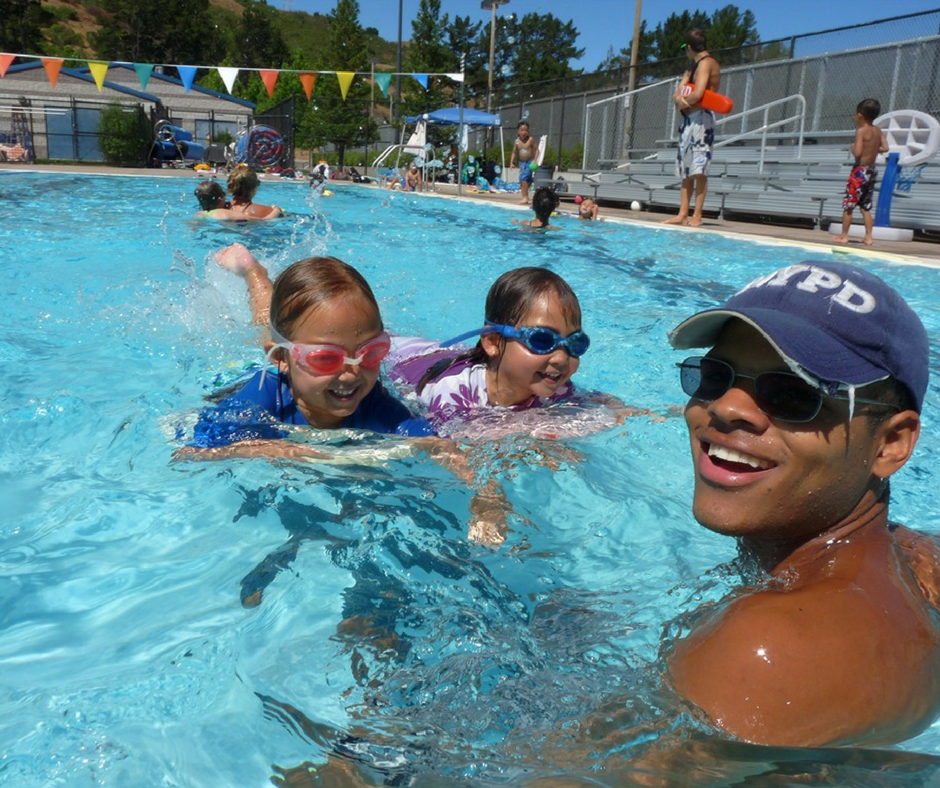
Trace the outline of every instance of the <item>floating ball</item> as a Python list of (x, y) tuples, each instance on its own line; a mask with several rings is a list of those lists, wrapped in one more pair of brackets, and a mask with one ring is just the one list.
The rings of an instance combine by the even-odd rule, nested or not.
[(582, 195), (577, 195), (574, 200), (575, 204), (576, 204), (580, 205), (584, 199)]

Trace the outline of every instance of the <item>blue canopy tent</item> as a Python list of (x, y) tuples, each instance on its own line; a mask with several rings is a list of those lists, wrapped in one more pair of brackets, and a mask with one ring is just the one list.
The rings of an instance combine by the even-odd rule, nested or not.
[[(460, 144), (458, 148), (461, 160), (457, 170), (462, 169), (462, 153), (468, 146), (466, 135), (468, 130), (473, 127), (497, 127), (500, 131), (501, 168), (505, 171), (505, 158), (502, 126), (500, 116), (474, 109), (463, 107), (447, 107), (432, 112), (405, 118), (405, 124), (416, 124), (416, 131), (405, 143), (390, 146), (373, 161), (373, 169), (378, 169), (392, 153), (397, 152), (396, 169), (402, 153), (411, 153), (422, 157), (426, 151), (426, 125), (457, 125)], [(458, 194), (460, 190), (460, 180), (458, 176)], [(402, 138), (405, 137), (403, 127)]]
[(459, 125), (458, 136), (460, 143), (460, 150), (465, 151), (468, 146), (466, 138), (467, 130), (472, 127), (499, 127), (500, 138), (501, 167), (505, 172), (505, 158), (502, 126), (500, 116), (479, 110), (462, 107), (448, 107), (407, 119), (406, 122), (418, 122), (423, 121), (432, 125)]

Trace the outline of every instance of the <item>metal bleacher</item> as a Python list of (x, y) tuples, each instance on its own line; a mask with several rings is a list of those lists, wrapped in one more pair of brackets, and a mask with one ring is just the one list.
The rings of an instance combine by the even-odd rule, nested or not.
[[(853, 161), (845, 142), (838, 144), (802, 145), (802, 152), (793, 144), (768, 145), (763, 147), (744, 145), (717, 148), (709, 174), (707, 195), (704, 208), (706, 215), (775, 224), (797, 224), (825, 229), (829, 223), (841, 221), (843, 192)], [(590, 196), (602, 203), (630, 205), (637, 201), (646, 210), (677, 211), (680, 203), (680, 180), (674, 174), (675, 149), (664, 148), (620, 164), (616, 168), (589, 172), (569, 171), (551, 183), (561, 197)], [(940, 164), (935, 160), (926, 166), (908, 192), (897, 191), (892, 202), (891, 225), (928, 233), (940, 233)], [(537, 181), (536, 186), (549, 183)]]

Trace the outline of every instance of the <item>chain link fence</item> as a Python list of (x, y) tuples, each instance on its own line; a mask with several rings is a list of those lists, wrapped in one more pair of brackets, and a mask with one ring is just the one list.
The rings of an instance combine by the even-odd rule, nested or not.
[[(806, 123), (809, 136), (833, 141), (852, 130), (851, 118), (858, 100), (871, 96), (880, 98), (884, 111), (913, 107), (940, 117), (940, 8), (928, 11), (765, 42), (732, 50), (712, 51), (722, 65), (722, 92), (735, 100), (735, 113), (796, 93), (806, 96), (809, 116)], [(675, 139), (678, 125), (671, 99), (676, 80), (684, 71), (688, 60), (684, 57), (638, 65), (636, 85), (644, 90), (624, 99), (629, 81), (629, 67), (552, 81), (509, 86), (496, 93), (497, 110), (507, 125), (514, 125), (514, 120), (525, 118), (536, 136), (548, 134), (551, 161), (598, 170), (630, 156), (640, 156)], [(748, 118), (736, 129), (722, 128), (724, 135), (747, 130)], [(583, 141), (583, 155), (577, 155)]]

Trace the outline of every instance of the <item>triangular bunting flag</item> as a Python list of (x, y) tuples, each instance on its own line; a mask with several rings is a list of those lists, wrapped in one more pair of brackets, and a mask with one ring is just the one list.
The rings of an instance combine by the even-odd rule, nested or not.
[(229, 94), (233, 93), (234, 84), (240, 69), (236, 67), (216, 67), (219, 74)]
[(180, 65), (176, 67), (186, 92), (189, 92), (193, 84), (197, 70), (197, 66), (182, 66)]
[(374, 76), (376, 82), (380, 88), (383, 95), (387, 97), (392, 74), (386, 73), (376, 72)]
[(63, 64), (63, 60), (60, 58), (41, 58), (41, 61), (45, 70), (50, 83), (54, 90), (56, 86), (60, 70)]
[(145, 90), (149, 81), (151, 75), (153, 71), (154, 66), (150, 64), (135, 63), (134, 68), (142, 90)]
[(95, 61), (87, 63), (91, 72), (97, 86), (98, 92), (102, 91), (103, 84), (109, 65), (107, 62), (102, 62)]
[(3, 53), (4, 54), (0, 54), (0, 78), (4, 77), (6, 72), (8, 68), (12, 63), (16, 55)]
[(413, 73), (412, 77), (427, 91), (428, 74), (420, 73)]
[(309, 102), (311, 100), (312, 94), (316, 79), (317, 74), (309, 72), (299, 72), (298, 77), (304, 89), (304, 90)]
[(276, 70), (259, 70), (259, 74), (266, 88), (269, 97), (273, 98), (274, 89), (280, 72)]
[(452, 80), (458, 82), (464, 82), (465, 78), (463, 73), (450, 73), (445, 75)]
[(340, 86), (342, 98), (345, 102), (348, 90), (355, 75), (355, 72), (343, 72), (337, 71), (336, 74)]

